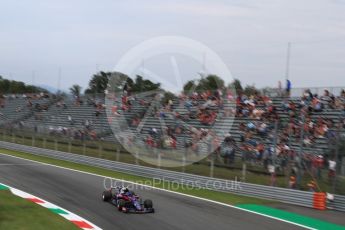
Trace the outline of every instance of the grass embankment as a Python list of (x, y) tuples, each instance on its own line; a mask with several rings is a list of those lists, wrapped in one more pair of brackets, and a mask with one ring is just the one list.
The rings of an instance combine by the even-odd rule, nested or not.
[(0, 149), (0, 153), (2, 153), (27, 159), (55, 165), (68, 168), (82, 171), (97, 174), (106, 177), (129, 181), (142, 184), (152, 184), (156, 187), (195, 196), (212, 200), (232, 205), (245, 204), (264, 204), (275, 203), (272, 201), (265, 200), (249, 197), (241, 196), (229, 193), (219, 192), (209, 190), (205, 189), (186, 187), (178, 186), (172, 183), (161, 181), (154, 181), (150, 178), (141, 177), (99, 168), (65, 161), (44, 157), (32, 155), (32, 154), (2, 149)]
[(47, 229), (54, 230), (67, 230), (79, 229), (72, 223), (60, 216), (45, 208), (24, 199), (16, 196), (12, 194), (9, 190), (0, 188), (0, 229), (4, 229), (33, 230), (43, 230)]

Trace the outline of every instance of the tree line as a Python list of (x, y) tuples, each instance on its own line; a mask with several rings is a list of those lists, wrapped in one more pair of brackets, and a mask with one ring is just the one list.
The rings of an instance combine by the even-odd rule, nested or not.
[[(69, 88), (70, 93), (76, 96), (80, 96), (82, 93), (87, 94), (103, 94), (107, 88), (109, 79), (115, 75), (124, 81), (124, 87), (128, 87), (133, 92), (143, 92), (161, 89), (161, 83), (155, 83), (139, 75), (138, 75), (133, 79), (123, 73), (115, 72), (108, 72), (100, 71), (92, 76), (88, 84), (87, 88), (83, 93), (81, 85), (75, 84)], [(249, 86), (243, 87), (241, 83), (238, 79), (234, 79), (229, 85), (225, 86), (224, 80), (217, 76), (212, 74), (197, 80), (190, 80), (184, 84), (183, 89), (184, 92), (210, 90), (214, 90), (227, 87), (235, 89), (237, 94), (243, 93), (249, 95), (257, 93), (260, 91), (254, 86)], [(40, 87), (25, 84), (24, 82), (6, 79), (0, 76), (0, 94), (14, 94), (31, 93), (48, 92), (47, 90)]]
[(248, 85), (244, 87), (243, 87), (241, 82), (239, 79), (235, 79), (230, 83), (226, 86), (224, 80), (223, 80), (218, 76), (212, 74), (197, 80), (189, 80), (183, 87), (183, 91), (186, 93), (196, 91), (213, 90), (222, 89), (226, 87), (235, 90), (237, 95), (243, 94), (250, 95), (256, 94), (260, 92), (259, 91), (254, 85)]
[(38, 93), (42, 92), (47, 93), (47, 90), (43, 89), (43, 88), (31, 85), (28, 85), (23, 82), (19, 81), (11, 80), (6, 79), (1, 76), (0, 77), (0, 93), (1, 95), (6, 94), (15, 94), (34, 93)]
[[(144, 79), (142, 76), (138, 75), (133, 79), (126, 75), (122, 73), (116, 72), (104, 72), (102, 71), (93, 75), (89, 82), (88, 87), (84, 92), (84, 94), (93, 95), (99, 94), (103, 94), (108, 87), (109, 80), (113, 77), (118, 78), (118, 85), (122, 85), (123, 89), (124, 88), (130, 89), (131, 92), (143, 92), (155, 90), (160, 89), (161, 85), (160, 83), (154, 83), (148, 79)], [(73, 85), (70, 89), (70, 93), (76, 96), (80, 96), (82, 92), (81, 86), (77, 85)]]

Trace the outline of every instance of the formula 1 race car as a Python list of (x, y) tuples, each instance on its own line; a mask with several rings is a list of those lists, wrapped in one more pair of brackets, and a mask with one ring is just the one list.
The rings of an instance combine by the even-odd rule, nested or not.
[(148, 199), (143, 202), (142, 203), (142, 199), (132, 191), (129, 191), (128, 188), (124, 187), (114, 187), (102, 193), (102, 200), (105, 202), (109, 202), (117, 207), (118, 210), (125, 213), (154, 213), (155, 210), (154, 210), (152, 201)]

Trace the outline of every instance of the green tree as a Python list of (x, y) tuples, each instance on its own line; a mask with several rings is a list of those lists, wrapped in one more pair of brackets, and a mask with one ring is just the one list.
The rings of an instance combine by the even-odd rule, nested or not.
[(194, 90), (196, 87), (195, 81), (193, 80), (191, 80), (187, 82), (183, 87), (184, 92), (187, 93), (191, 91), (195, 91)]
[(170, 100), (174, 101), (177, 97), (172, 93), (168, 91), (164, 93), (164, 96), (162, 100), (164, 104), (167, 104), (169, 100)]
[(252, 86), (248, 85), (247, 85), (244, 90), (243, 92), (245, 92), (243, 93), (249, 96), (250, 95), (254, 95), (259, 94), (259, 90), (253, 85)]
[(108, 78), (110, 77), (112, 73), (110, 72), (104, 72), (102, 71), (98, 73), (93, 75), (93, 76), (89, 82), (89, 87), (85, 90), (85, 94), (103, 94), (107, 87), (108, 82)]
[(69, 88), (71, 94), (74, 96), (78, 97), (80, 96), (82, 87), (76, 84)]
[(236, 90), (236, 94), (238, 95), (243, 92), (243, 88), (239, 79), (233, 79), (235, 80), (231, 83), (230, 83), (228, 87)]
[(42, 92), (47, 93), (47, 90), (31, 85), (27, 85), (23, 82), (11, 80), (6, 79), (2, 77), (0, 77), (0, 92), (3, 94), (14, 94), (33, 93), (37, 93)]
[(196, 90), (196, 91), (213, 90), (211, 91), (216, 90), (224, 87), (224, 82), (221, 78), (216, 75), (208, 75), (207, 77), (203, 78), (201, 78), (197, 84), (196, 80), (191, 80), (186, 83), (183, 87), (184, 92), (188, 93), (188, 92)]
[(132, 91), (135, 92), (143, 92), (156, 90), (160, 88), (160, 83), (154, 83), (151, 81), (147, 79), (144, 79), (142, 76), (138, 75), (137, 74), (135, 81), (132, 86)]
[(126, 75), (122, 73), (118, 72), (111, 72), (113, 73), (109, 73), (108, 76), (107, 89), (108, 87), (112, 87), (114, 88), (109, 88), (110, 91), (116, 91), (114, 92), (123, 91), (126, 87), (127, 89), (128, 90), (132, 90), (133, 84), (134, 84), (132, 79)]
[(203, 78), (201, 78), (196, 88), (197, 91), (208, 90), (216, 90), (224, 87), (224, 82), (221, 78), (216, 75), (208, 75), (207, 77)]
[(144, 92), (149, 91), (156, 90), (160, 88), (160, 83), (154, 83), (149, 80), (145, 79), (141, 76), (137, 75), (135, 81), (128, 76), (122, 73), (118, 72), (105, 72), (101, 71), (93, 76), (89, 83), (89, 87), (85, 90), (85, 94), (103, 94), (107, 88), (109, 84), (117, 89), (111, 89), (116, 91), (125, 89), (124, 88), (126, 84), (128, 89), (129, 88), (131, 92)]

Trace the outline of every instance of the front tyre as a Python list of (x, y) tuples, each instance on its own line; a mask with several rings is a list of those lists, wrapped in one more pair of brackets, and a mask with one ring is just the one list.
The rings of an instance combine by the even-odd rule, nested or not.
[(147, 200), (144, 201), (144, 208), (148, 209), (152, 209), (153, 208), (153, 204), (152, 200), (147, 199)]
[(110, 200), (112, 195), (110, 191), (104, 191), (102, 194), (102, 199), (105, 203), (106, 202)]

